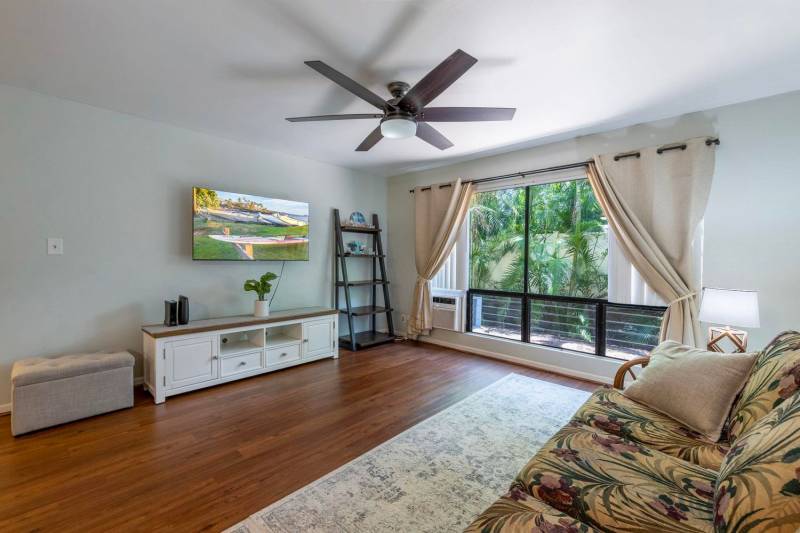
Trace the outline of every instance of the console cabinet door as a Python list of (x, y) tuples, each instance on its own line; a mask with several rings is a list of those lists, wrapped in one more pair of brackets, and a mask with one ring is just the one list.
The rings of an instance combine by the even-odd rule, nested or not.
[(219, 374), (217, 337), (213, 336), (207, 336), (170, 342), (166, 343), (166, 382), (167, 388), (173, 389), (217, 379)]
[(318, 356), (331, 353), (333, 349), (334, 339), (333, 320), (320, 320), (318, 321), (305, 322), (303, 325), (303, 352), (302, 357), (306, 358)]

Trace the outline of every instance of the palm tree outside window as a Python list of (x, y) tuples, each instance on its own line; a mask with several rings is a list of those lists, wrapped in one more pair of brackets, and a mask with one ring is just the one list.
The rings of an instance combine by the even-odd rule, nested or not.
[(612, 303), (608, 302), (609, 282), (609, 226), (587, 180), (587, 178), (528, 184), (478, 192), (474, 195), (469, 220), (469, 268), (468, 327), (473, 332), (574, 351), (627, 359), (646, 353), (657, 343), (663, 307)]

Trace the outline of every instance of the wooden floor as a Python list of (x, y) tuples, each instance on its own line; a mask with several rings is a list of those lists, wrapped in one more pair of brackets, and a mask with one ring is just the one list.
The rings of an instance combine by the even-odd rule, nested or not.
[(220, 531), (349, 461), (395, 435), (512, 372), (586, 390), (594, 390), (594, 384), (434, 346), (409, 342), (379, 347), (355, 354), (344, 350), (339, 360), (327, 360), (167, 399), (166, 404), (156, 405), (142, 392), (137, 393), (133, 408), (14, 438), (10, 436), (10, 416), (0, 417), (0, 531)]

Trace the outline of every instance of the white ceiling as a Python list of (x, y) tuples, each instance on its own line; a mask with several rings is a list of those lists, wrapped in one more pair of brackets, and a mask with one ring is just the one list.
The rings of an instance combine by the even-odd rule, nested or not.
[[(800, 89), (800, 1), (685, 0), (656, 1), (506, 0), (226, 0), (1, 0), (0, 5), (0, 82), (377, 174), (390, 174), (557, 136), (635, 123)], [(320, 59), (388, 98), (384, 85), (395, 78), (413, 84), (458, 47), (479, 59), (478, 63), (434, 102), (438, 106), (506, 106), (519, 108), (513, 122), (436, 125), (456, 146), (442, 153), (418, 139), (384, 140), (366, 154), (353, 150), (378, 122), (360, 121), (289, 124), (284, 116), (375, 111), (303, 64), (303, 60)]]

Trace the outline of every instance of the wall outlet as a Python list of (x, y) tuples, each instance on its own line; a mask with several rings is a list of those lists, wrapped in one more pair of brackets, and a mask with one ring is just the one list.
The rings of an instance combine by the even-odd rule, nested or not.
[(401, 322), (406, 323), (408, 322), (408, 315), (406, 314), (400, 314)]
[(47, 255), (63, 255), (63, 238), (47, 238)]

